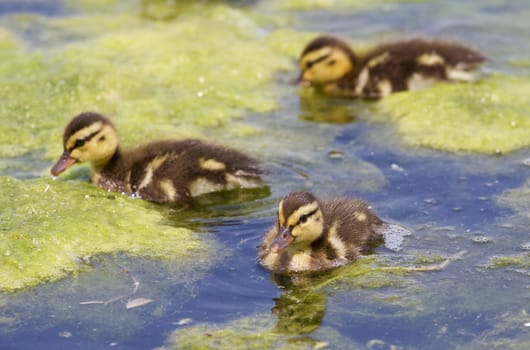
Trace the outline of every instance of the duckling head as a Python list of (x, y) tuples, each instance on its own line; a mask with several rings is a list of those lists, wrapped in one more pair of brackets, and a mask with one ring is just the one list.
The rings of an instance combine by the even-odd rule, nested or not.
[(87, 112), (80, 114), (71, 120), (65, 129), (63, 136), (63, 142), (64, 152), (60, 158), (51, 170), (52, 175), (57, 176), (75, 163), (87, 162), (91, 162), (94, 167), (103, 167), (112, 157), (118, 149), (119, 141), (117, 133), (111, 122), (105, 117), (97, 113)]
[(302, 53), (299, 60), (299, 65), (301, 72), (299, 79), (300, 84), (304, 86), (314, 85), (320, 86), (335, 82), (354, 69), (356, 58), (355, 54), (347, 43), (341, 39), (331, 36), (320, 36), (311, 41), (305, 48)]
[(276, 238), (271, 242), (270, 249), (273, 253), (278, 253), (290, 246), (301, 248), (309, 245), (320, 237), (324, 230), (324, 218), (318, 200), (311, 194), (307, 192), (292, 192), (283, 197), (279, 204), (278, 210), (277, 231)]

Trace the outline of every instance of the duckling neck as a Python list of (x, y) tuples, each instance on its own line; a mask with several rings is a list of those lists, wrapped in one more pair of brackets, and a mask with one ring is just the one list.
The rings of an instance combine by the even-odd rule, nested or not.
[(92, 163), (93, 171), (99, 173), (106, 172), (110, 170), (112, 171), (115, 168), (119, 166), (123, 163), (123, 154), (119, 148), (118, 148), (111, 157), (105, 159), (96, 163)]
[(98, 163), (93, 165), (92, 169), (91, 182), (109, 191), (115, 191), (129, 194), (131, 192), (129, 187), (127, 184), (127, 171), (126, 160), (122, 151), (118, 148), (114, 154), (105, 162)]

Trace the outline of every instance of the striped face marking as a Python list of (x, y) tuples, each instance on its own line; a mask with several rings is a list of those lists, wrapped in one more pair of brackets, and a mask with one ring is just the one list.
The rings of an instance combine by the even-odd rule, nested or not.
[(104, 166), (117, 150), (119, 141), (117, 134), (111, 125), (100, 122), (96, 122), (75, 132), (68, 138), (64, 144), (65, 152), (78, 162), (91, 161), (96, 167)]
[(292, 245), (309, 244), (320, 237), (323, 231), (323, 219), (321, 210), (317, 201), (314, 201), (308, 204), (303, 205), (296, 209), (286, 217), (285, 208), (285, 199), (279, 203), (278, 217), (279, 229), (278, 235), (286, 230), (293, 239)]
[(103, 126), (103, 122), (96, 122), (86, 127), (81, 129), (70, 136), (66, 142), (64, 146), (65, 151), (67, 151), (71, 153), (74, 149), (81, 148), (95, 136), (101, 132)]
[(344, 51), (334, 47), (327, 46), (317, 50), (309, 52), (300, 59), (299, 65), (302, 73), (301, 77), (303, 82), (307, 82), (319, 85), (324, 85), (336, 81), (353, 69), (353, 64), (348, 55)]

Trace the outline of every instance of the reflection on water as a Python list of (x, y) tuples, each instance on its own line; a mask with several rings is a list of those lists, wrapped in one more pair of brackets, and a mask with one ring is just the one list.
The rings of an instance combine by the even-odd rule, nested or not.
[(316, 93), (312, 94), (306, 92), (301, 93), (299, 109), (300, 108), (299, 119), (305, 121), (339, 124), (351, 123), (356, 120), (356, 112), (353, 104), (349, 101), (345, 99), (340, 99), (330, 98)]
[(275, 305), (271, 311), (278, 316), (278, 321), (275, 326), (274, 330), (279, 333), (288, 335), (305, 334), (312, 332), (319, 328), (325, 314), (326, 304), (326, 295), (322, 292), (315, 292), (302, 288), (298, 289), (295, 288), (284, 291), (279, 298), (275, 298)]

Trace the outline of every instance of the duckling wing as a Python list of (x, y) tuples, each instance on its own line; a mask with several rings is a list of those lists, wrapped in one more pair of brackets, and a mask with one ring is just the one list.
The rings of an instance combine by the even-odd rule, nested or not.
[(345, 247), (346, 252), (345, 258), (352, 260), (356, 255), (374, 242), (380, 241), (381, 235), (378, 229), (384, 222), (374, 214), (367, 203), (359, 199), (343, 198), (323, 200), (322, 206), (326, 220), (326, 225), (330, 243), (334, 239), (340, 240)]

